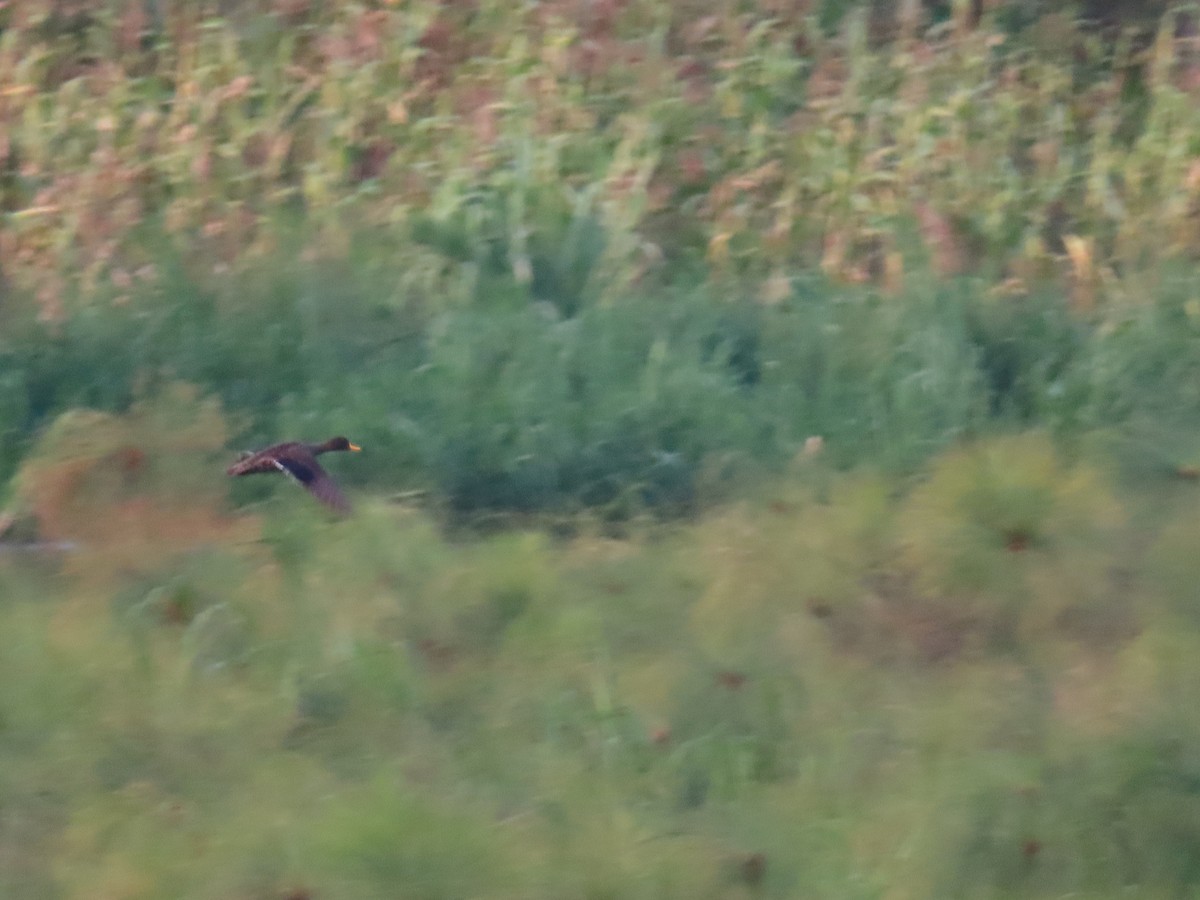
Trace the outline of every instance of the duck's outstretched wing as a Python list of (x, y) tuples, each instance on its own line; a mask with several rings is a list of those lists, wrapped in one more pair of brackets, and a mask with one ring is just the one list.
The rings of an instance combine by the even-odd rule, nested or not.
[(297, 453), (301, 449), (299, 444), (295, 442), (289, 442), (274, 445), (255, 451), (242, 451), (235, 462), (227, 468), (227, 475), (234, 476), (257, 474), (275, 473), (278, 469), (276, 459)]
[(272, 460), (274, 467), (293, 478), (303, 486), (315, 497), (323, 503), (340, 513), (349, 513), (351, 509), (350, 503), (333, 480), (314, 458), (308, 456), (290, 455)]
[(272, 456), (263, 452), (255, 452), (243, 451), (238, 460), (227, 468), (227, 476), (240, 476), (254, 474), (272, 473), (277, 471), (276, 461)]

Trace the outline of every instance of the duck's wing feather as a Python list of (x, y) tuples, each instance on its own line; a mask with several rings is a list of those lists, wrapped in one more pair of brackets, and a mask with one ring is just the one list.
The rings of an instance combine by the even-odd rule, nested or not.
[(272, 463), (275, 468), (293, 478), (303, 486), (315, 497), (338, 512), (347, 513), (351, 510), (349, 502), (333, 480), (314, 458), (308, 455), (291, 454), (273, 459)]
[(273, 473), (278, 471), (277, 458), (295, 453), (298, 446), (294, 442), (274, 445), (257, 451), (242, 451), (239, 455), (239, 459), (227, 468), (227, 475), (236, 476), (255, 474)]
[(237, 462), (227, 468), (227, 475), (238, 476), (253, 474), (271, 473), (277, 471), (277, 467), (274, 457), (263, 453), (252, 453), (244, 452)]

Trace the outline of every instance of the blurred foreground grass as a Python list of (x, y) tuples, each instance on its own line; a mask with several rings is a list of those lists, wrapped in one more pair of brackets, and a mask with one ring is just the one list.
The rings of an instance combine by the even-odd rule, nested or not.
[[(1194, 609), (1200, 501), (1188, 483), (1138, 475), (1100, 440), (1064, 451), (1038, 432), (964, 443), (936, 459), (915, 488), (866, 470), (838, 474), (821, 455), (798, 460), (780, 477), (683, 525), (631, 520), (618, 538), (580, 518), (567, 538), (527, 529), (449, 538), (434, 513), (365, 497), (355, 518), (335, 523), (287, 483), (254, 513), (231, 514), (214, 473), (182, 486), (169, 473), (220, 472), (219, 410), (180, 389), (120, 417), (69, 415), (50, 429), (18, 476), (18, 498), (46, 534), (76, 545), (63, 555), (0, 549), (0, 894), (16, 897), (202, 898), (549, 897), (940, 897), (1183, 896), (1200, 886), (1200, 718), (1192, 701), (1200, 684), (1200, 622)], [(178, 529), (182, 507), (208, 524)], [(170, 430), (172, 415), (208, 426)], [(139, 529), (121, 518), (132, 505)]]

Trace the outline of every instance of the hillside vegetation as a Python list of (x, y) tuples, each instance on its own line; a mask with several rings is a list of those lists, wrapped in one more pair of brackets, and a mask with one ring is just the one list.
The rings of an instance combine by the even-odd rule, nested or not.
[(286, 434), (351, 432), (374, 451), (357, 471), (378, 489), (431, 489), (457, 510), (627, 508), (705, 493), (736, 469), (775, 468), (815, 434), (847, 465), (867, 459), (907, 469), (947, 442), (1002, 418), (1068, 429), (1115, 423), (1156, 406), (1175, 421), (1196, 411), (1197, 307), (1191, 292), (1200, 178), (1200, 84), (1193, 14), (1130, 6), (1127, 28), (1025, 3), (953, 6), (790, 2), (696, 7), (658, 0), (540, 3), (515, 10), (509, 3), (64, 3), (12, 3), (0, 11), (0, 269), (2, 280), (0, 471), (10, 473), (47, 417), (77, 405), (119, 411), (155, 384), (181, 378), (221, 397), (245, 446)]
[[(1149, 2), (700, 0), (377, 0), (0, 0), (0, 896), (26, 898), (314, 900), (369, 898), (936, 898), (1188, 897), (1200, 890), (1200, 606), (1200, 293), (1200, 42), (1196, 10)], [(223, 470), (243, 447), (348, 434), (365, 452), (324, 458), (357, 510), (336, 520), (284, 477), (227, 480)]]

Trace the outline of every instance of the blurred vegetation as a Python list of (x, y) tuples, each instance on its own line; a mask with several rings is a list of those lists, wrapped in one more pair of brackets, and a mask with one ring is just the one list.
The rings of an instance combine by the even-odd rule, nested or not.
[(758, 283), (769, 301), (797, 266), (819, 266), (838, 278), (896, 288), (906, 272), (929, 258), (939, 272), (980, 271), (1017, 289), (1049, 277), (1066, 283), (1074, 305), (1085, 310), (1130, 294), (1126, 269), (1195, 253), (1197, 58), (1192, 10), (1151, 18), (1163, 5), (1126, 3), (1128, 21), (1142, 24), (1116, 36), (1058, 3), (774, 2), (750, 10), (728, 2), (703, 15), (687, 3), (638, 0), (539, 3), (515, 12), (509, 4), (274, 0), (232, 4), (126, 0), (92, 3), (47, 0), (6, 6), (0, 48), (5, 273), (12, 291), (52, 321), (69, 316), (102, 285), (122, 295), (159, 274), (146, 226), (203, 270), (234, 268), (279, 251), (281, 221), (305, 217), (304, 252), (340, 256), (362, 231), (388, 236), (404, 259), (391, 259), (394, 303), (422, 290), (462, 302), (500, 278), (568, 312), (592, 297), (620, 295), (630, 285), (690, 260)]
[[(1200, 888), (1197, 554), (1200, 463), (1200, 51), (1197, 8), (1153, 2), (1006, 0), (556, 0), (515, 6), (494, 0), (27, 0), (0, 4), (0, 890), (2, 896), (148, 898), (1064, 897), (1191, 896)], [(328, 465), (356, 498), (356, 516), (336, 522), (284, 478), (226, 480), (222, 470), (243, 447), (346, 433), (367, 451)]]
[[(400, 502), (364, 501), (353, 519), (330, 522), (298, 491), (260, 516), (226, 516), (222, 496), (195, 494), (189, 512), (212, 527), (184, 523), (157, 471), (180, 456), (200, 461), (221, 424), (212, 403), (178, 389), (121, 417), (69, 413), (55, 424), (18, 479), (58, 538), (86, 543), (91, 555), (6, 552), (0, 559), (0, 675), (0, 885), (7, 896), (86, 897), (758, 897), (915, 895), (944, 897), (1181, 896), (1197, 889), (1200, 812), (1194, 745), (1200, 737), (1195, 599), (1197, 495), (1177, 490), (1154, 502), (1122, 488), (1105, 452), (1060, 453), (1044, 434), (971, 441), (934, 459), (921, 483), (902, 491), (876, 473), (840, 473), (815, 451), (766, 489), (669, 527), (644, 522), (616, 540), (582, 518), (569, 539), (518, 529), (468, 540), (448, 537), (435, 516)], [(165, 426), (162, 416), (193, 416), (207, 427), (147, 447), (131, 480), (117, 477), (128, 459), (107, 449)], [(113, 511), (141, 501), (141, 530), (124, 527)]]
[(1197, 307), (1192, 291), (1200, 168), (1194, 11), (1146, 3), (1096, 9), (1027, 2), (790, 2), (698, 8), (655, 0), (540, 3), (518, 11), (503, 3), (113, 0), (97, 3), (48, 0), (0, 8), (0, 475), (8, 476), (51, 417), (75, 406), (119, 412), (156, 385), (182, 378), (240, 414), (233, 445), (346, 431), (373, 451), (350, 477), (384, 490), (430, 489), (453, 510), (691, 509), (743, 473), (777, 468), (816, 434), (845, 465), (869, 459), (899, 470), (999, 418), (1064, 430), (1118, 423), (1151, 403), (1182, 417), (1196, 413)]

